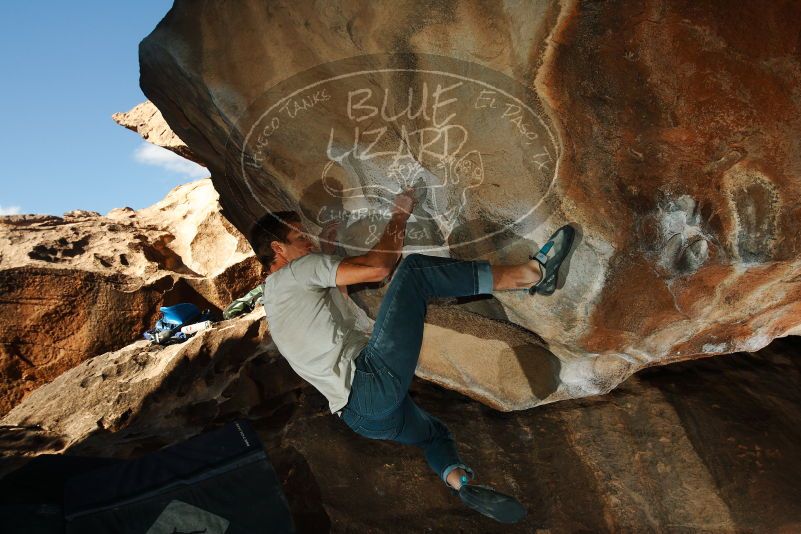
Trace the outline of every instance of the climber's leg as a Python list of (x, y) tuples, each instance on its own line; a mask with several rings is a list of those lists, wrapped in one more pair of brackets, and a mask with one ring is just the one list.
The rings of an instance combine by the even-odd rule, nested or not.
[[(428, 299), (438, 297), (457, 297), (491, 293), (496, 290), (525, 288), (540, 279), (539, 264), (533, 260), (525, 264), (508, 266), (491, 266), (487, 260), (462, 260), (412, 253), (402, 259), (394, 273), (378, 313), (371, 337), (361, 357), (367, 360), (362, 364), (371, 369), (383, 369), (396, 380), (401, 392), (407, 391), (414, 375), (419, 356)], [(393, 404), (379, 405), (372, 403), (371, 410), (375, 416), (387, 414), (399, 404), (404, 396), (380, 395), (389, 402), (393, 397), (397, 397)]]
[(396, 269), (382, 302), (364, 355), (378, 360), (398, 379), (403, 391), (407, 391), (415, 371), (422, 341), (423, 329), (428, 299), (438, 297), (456, 297), (491, 293), (493, 288), (492, 272), (489, 262), (485, 260), (461, 260), (413, 253), (404, 257)]
[(464, 471), (471, 480), (475, 477), (473, 471), (462, 462), (457, 452), (456, 445), (451, 433), (444, 423), (417, 405), (407, 394), (400, 407), (403, 422), (401, 430), (394, 440), (401, 443), (414, 445), (422, 449), (429, 466), (443, 482), (447, 483), (447, 478), (450, 473), (458, 469)]
[(491, 266), (493, 281), (493, 291), (498, 291), (516, 289), (526, 289), (541, 280), (543, 276), (543, 270), (541, 264), (534, 260), (530, 260), (529, 262), (517, 265), (495, 265)]

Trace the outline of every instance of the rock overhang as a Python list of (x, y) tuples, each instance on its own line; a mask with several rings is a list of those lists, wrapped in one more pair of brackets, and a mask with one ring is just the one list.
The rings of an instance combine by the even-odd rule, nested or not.
[[(502, 318), (537, 333), (562, 364), (558, 379), (576, 396), (605, 391), (639, 368), (676, 360), (756, 348), (797, 328), (801, 318), (797, 225), (800, 161), (793, 144), (799, 133), (799, 67), (794, 6), (705, 6), (648, 2), (633, 12), (621, 7), (552, 2), (529, 9), (456, 2), (420, 15), (417, 4), (398, 2), (391, 16), (364, 2), (341, 2), (320, 12), (308, 4), (243, 4), (221, 8), (204, 3), (177, 2), (167, 17), (140, 46), (143, 90), (163, 112), (166, 120), (209, 167), (227, 217), (244, 232), (265, 210), (298, 209), (311, 233), (320, 229), (320, 215), (352, 217), (342, 239), (355, 251), (380, 230), (382, 219), (357, 209), (377, 210), (399, 185), (419, 185), (425, 200), (411, 222), (407, 248), (460, 258), (520, 262), (559, 225), (573, 221), (580, 235), (567, 278), (552, 298), (536, 299), (516, 293), (495, 294)], [(454, 123), (437, 121), (440, 131), (430, 132), (434, 91), (449, 85), (435, 76), (443, 72), (497, 87), (496, 79), (508, 79), (540, 120), (540, 131), (502, 102), (497, 116), (483, 115), (498, 94), (478, 93)], [(477, 145), (457, 154), (441, 152), (439, 172), (419, 149), (427, 142), (416, 135), (428, 131), (442, 144), (460, 145), (456, 125), (465, 125)], [(532, 133), (552, 141), (539, 161), (515, 167), (528, 153), (524, 144)], [(763, 42), (752, 43), (750, 27), (765, 30)], [(529, 403), (507, 403), (509, 410), (548, 400), (531, 398)], [(369, 312), (376, 313), (376, 299), (361, 298)], [(519, 216), (534, 204), (539, 206), (520, 225)], [(301, 116), (311, 119), (275, 133)], [(468, 87), (439, 94), (445, 100)], [(256, 134), (240, 125), (260, 124)], [(553, 173), (542, 173), (545, 158)]]

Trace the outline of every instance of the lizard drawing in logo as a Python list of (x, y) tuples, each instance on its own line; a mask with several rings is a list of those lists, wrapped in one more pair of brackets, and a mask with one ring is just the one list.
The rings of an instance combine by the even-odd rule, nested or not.
[(426, 166), (411, 155), (396, 156), (383, 170), (375, 161), (364, 161), (350, 154), (339, 161), (329, 161), (322, 170), (321, 179), (324, 190), (331, 196), (349, 207), (351, 212), (356, 212), (360, 209), (379, 211), (390, 208), (396, 195), (410, 187), (415, 188), (419, 200), (413, 215), (417, 224), (424, 226), (434, 225), (436, 232), (444, 243), (460, 218), (461, 213), (469, 200), (469, 191), (481, 185), (484, 180), (484, 168), (481, 153), (475, 149), (463, 155), (456, 154), (443, 157)]

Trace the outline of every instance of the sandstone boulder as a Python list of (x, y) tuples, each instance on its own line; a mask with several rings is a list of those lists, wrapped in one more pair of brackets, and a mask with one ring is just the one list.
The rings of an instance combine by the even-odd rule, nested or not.
[(127, 208), (113, 210), (106, 215), (79, 210), (65, 213), (63, 217), (44, 215), (20, 215), (0, 217), (0, 317), (0, 413), (5, 413), (27, 393), (89, 357), (127, 345), (155, 323), (159, 306), (188, 301), (217, 312), (260, 282), (261, 268), (244, 237), (221, 215), (216, 193), (208, 179), (178, 186), (159, 203), (138, 211)]
[[(487, 5), (479, 2), (395, 2), (391, 9), (367, 1), (236, 3), (179, 0), (140, 46), (141, 87), (176, 134), (209, 169), (227, 217), (243, 233), (265, 211), (296, 209), (312, 234), (330, 219), (344, 220), (341, 242), (354, 253), (366, 250), (383, 227), (387, 205), (402, 186), (416, 186), (421, 200), (410, 224), (406, 250), (498, 262), (521, 262), (559, 226), (571, 221), (580, 233), (560, 290), (549, 299), (512, 291), (458, 306), (510, 327), (482, 328), (480, 337), (462, 328), (463, 314), (439, 319), (445, 331), (426, 330), (438, 342), (423, 357), (419, 374), (507, 410), (608, 391), (638, 369), (680, 360), (760, 348), (801, 326), (799, 209), (801, 72), (798, 44), (801, 8), (796, 2), (722, 4), (650, 1), (634, 4), (560, 1)], [(354, 297), (374, 318), (381, 291), (370, 290)], [(517, 326), (537, 335), (547, 353), (521, 338)], [(461, 363), (461, 342), (474, 362)]]

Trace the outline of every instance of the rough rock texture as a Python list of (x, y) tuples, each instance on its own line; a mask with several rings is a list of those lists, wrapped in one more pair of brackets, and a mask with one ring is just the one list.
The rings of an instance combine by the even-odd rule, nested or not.
[(261, 268), (246, 240), (220, 213), (217, 194), (208, 178), (177, 187), (156, 205), (136, 211), (130, 208), (114, 209), (106, 215), (77, 210), (60, 217), (44, 215), (0, 216), (0, 413), (5, 413), (30, 391), (89, 357), (127, 345), (142, 335), (157, 319), (159, 306), (186, 301), (217, 311), (256, 285), (262, 277)]
[[(530, 2), (506, 3), (401, 1), (387, 9), (370, 2), (223, 2), (179, 0), (140, 46), (141, 87), (176, 133), (209, 169), (227, 215), (242, 232), (266, 210), (299, 209), (310, 232), (335, 217), (346, 221), (340, 240), (354, 251), (365, 250), (382, 226), (381, 212), (401, 185), (415, 185), (422, 199), (407, 236), (407, 248), (460, 258), (521, 262), (559, 226), (571, 221), (580, 231), (563, 287), (550, 299), (512, 292), (471, 303), (469, 309), (491, 320), (503, 320), (537, 334), (553, 357), (536, 349), (514, 350), (523, 343), (516, 329), (487, 329), (482, 338), (460, 328), (458, 315), (440, 322), (470, 344), (477, 363), (466, 373), (447, 348), (425, 355), (420, 374), (511, 411), (562, 398), (606, 392), (638, 369), (679, 360), (760, 348), (801, 325), (799, 201), (801, 168), (801, 79), (800, 56), (801, 4), (794, 2)], [(370, 290), (358, 299), (373, 318), (381, 291)]]
[(127, 112), (119, 112), (112, 115), (114, 121), (124, 127), (137, 133), (149, 142), (172, 151), (185, 158), (203, 165), (203, 163), (170, 128), (164, 120), (160, 111), (148, 100), (137, 105)]
[(405, 532), (430, 531), (489, 532), (662, 532), (796, 532), (801, 526), (801, 453), (797, 421), (801, 416), (801, 373), (798, 338), (778, 341), (760, 352), (681, 363), (642, 372), (605, 397), (568, 401), (523, 412), (500, 413), (458, 394), (415, 380), (411, 396), (452, 428), (464, 460), (475, 469), (480, 480), (517, 495), (529, 511), (526, 521), (514, 527), (498, 524), (466, 509), (428, 469), (420, 451), (413, 447), (361, 438), (328, 412), (325, 399), (297, 377), (268, 339), (261, 307), (246, 316), (221, 323), (184, 344), (154, 349), (141, 342), (88, 360), (37, 390), (0, 421), (0, 476), (23, 464), (27, 456), (50, 452), (127, 458), (161, 447), (243, 415), (253, 419), (283, 484), (299, 532)]
[[(213, 328), (199, 333), (183, 343), (164, 347), (142, 340), (90, 359), (58, 376), (55, 380), (37, 389), (3, 418), (3, 425), (38, 426), (59, 438), (59, 446), (52, 452), (61, 452), (97, 433), (116, 434), (115, 439), (125, 440), (123, 429), (145, 431), (154, 436), (162, 434), (172, 439), (194, 435), (217, 417), (247, 412), (253, 408), (255, 417), (268, 413), (269, 399), (301, 386), (301, 381), (276, 353), (266, 332), (263, 307), (243, 317), (215, 324)], [(130, 454), (135, 449), (123, 447), (114, 454)]]

